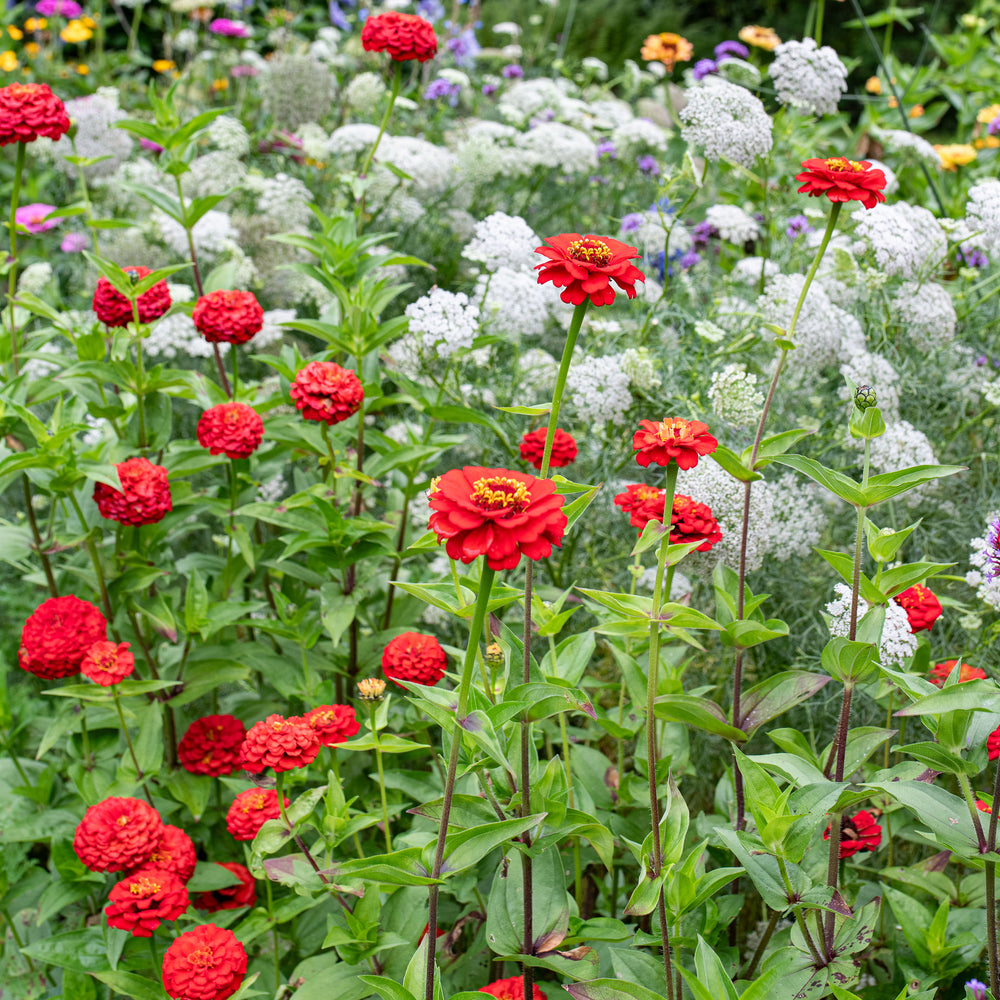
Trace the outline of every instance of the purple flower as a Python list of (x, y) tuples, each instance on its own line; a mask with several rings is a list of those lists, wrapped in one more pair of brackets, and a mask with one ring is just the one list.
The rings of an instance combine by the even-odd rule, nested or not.
[(469, 27), (456, 36), (447, 40), (447, 47), (452, 54), (456, 65), (463, 69), (470, 69), (474, 67), (476, 59), (481, 50), (481, 46), (476, 39), (474, 29)]
[(499, 89), (497, 85), (492, 83), (486, 83), (482, 85), (481, 91), (484, 96), (492, 96)]
[(246, 38), (251, 36), (252, 32), (249, 26), (241, 22), (232, 20), (227, 18), (216, 18), (209, 23), (208, 28), (209, 32), (219, 35), (230, 37)]
[(996, 116), (987, 126), (987, 130), (990, 135), (996, 135), (1000, 134), (1000, 116)]
[(617, 151), (613, 143), (610, 139), (604, 139), (597, 144), (596, 150), (598, 158), (605, 156), (613, 160), (617, 158)]
[(158, 154), (164, 152), (164, 147), (149, 139), (142, 137), (140, 139), (140, 144), (142, 148), (149, 150)]
[(88, 241), (86, 234), (78, 232), (69, 232), (64, 237), (60, 245), (60, 250), (67, 253), (77, 253), (86, 248)]
[(986, 561), (986, 565), (984, 569), (984, 575), (987, 583), (1000, 577), (1000, 516), (990, 523), (987, 533), (984, 554)]
[(987, 990), (987, 985), (975, 979), (971, 979), (964, 984), (966, 989), (971, 991), (973, 1000), (984, 1000)]
[(416, 9), (416, 13), (421, 17), (431, 22), (436, 22), (445, 16), (445, 9), (441, 0), (421, 0)]
[(718, 72), (719, 68), (718, 63), (711, 59), (705, 58), (695, 62), (692, 72), (695, 79), (700, 80), (707, 76)]
[(682, 255), (678, 262), (682, 270), (687, 270), (693, 267), (701, 261), (701, 255), (693, 250), (689, 250)]
[(987, 256), (980, 250), (970, 247), (960, 247), (956, 250), (959, 261), (963, 262), (967, 267), (979, 269), (987, 267), (989, 262)]
[(805, 215), (799, 214), (789, 218), (786, 227), (786, 236), (791, 240), (796, 240), (799, 236), (813, 231), (813, 228)]
[(424, 97), (427, 100), (438, 100), (447, 98), (450, 105), (455, 108), (458, 104), (458, 100), (461, 89), (459, 85), (442, 77), (436, 79), (429, 84), (425, 90)]
[(693, 249), (700, 249), (706, 247), (712, 238), (718, 238), (719, 233), (715, 226), (707, 221), (703, 221), (693, 226), (691, 232)]
[(988, 364), (989, 359), (986, 355), (982, 354), (975, 358), (974, 363), (977, 367), (982, 367)]
[(524, 77), (524, 72), (521, 66), (517, 64), (508, 64), (502, 68), (502, 76), (507, 79), (520, 79)]
[(654, 177), (659, 175), (660, 169), (655, 157), (647, 154), (637, 158), (637, 163), (639, 170), (643, 173)]
[(59, 217), (45, 218), (56, 210), (56, 206), (40, 203), (34, 203), (17, 209), (15, 215), (16, 224), (21, 225), (31, 233), (37, 234), (48, 230), (56, 226), (63, 220)]
[(328, 7), (328, 13), (331, 24), (338, 29), (345, 32), (351, 30), (351, 26), (339, 4), (338, 0), (329, 0)]
[(588, 183), (592, 184), (601, 185), (608, 185), (608, 179), (602, 175), (596, 174), (598, 175), (591, 175), (588, 179)]
[(249, 77), (256, 77), (259, 73), (259, 69), (253, 65), (247, 64), (237, 64), (231, 68), (230, 73), (234, 78)]
[(643, 223), (645, 219), (644, 213), (632, 212), (634, 213), (628, 213), (622, 218), (620, 226), (620, 234), (626, 234), (637, 231)]
[(734, 58), (747, 59), (749, 55), (749, 49), (739, 42), (734, 40), (728, 40), (722, 42), (715, 46), (714, 51), (717, 60), (721, 61), (727, 58)]
[(78, 18), (82, 13), (82, 7), (74, 0), (41, 0), (34, 6), (37, 14), (44, 17), (59, 16), (69, 19)]

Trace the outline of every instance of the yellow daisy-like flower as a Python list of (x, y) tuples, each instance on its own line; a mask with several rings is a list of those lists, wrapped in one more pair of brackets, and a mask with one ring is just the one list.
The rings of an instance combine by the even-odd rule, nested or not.
[(671, 70), (675, 63), (690, 61), (693, 55), (693, 46), (689, 41), (676, 33), (665, 32), (657, 35), (651, 35), (646, 38), (641, 50), (641, 57), (648, 62), (659, 62)]
[(948, 171), (956, 171), (958, 167), (966, 165), (974, 161), (978, 155), (976, 150), (971, 144), (947, 144), (943, 145), (935, 144), (934, 148), (941, 160), (941, 167)]
[(739, 39), (749, 45), (761, 48), (767, 51), (772, 51), (781, 43), (781, 39), (772, 28), (755, 25), (748, 25), (741, 29), (738, 35)]
[(79, 75), (84, 76), (89, 75), (90, 71), (88, 66), (85, 64), (78, 64), (76, 67), (76, 71)]
[(992, 135), (988, 135), (984, 137), (975, 139), (973, 143), (976, 149), (991, 148), (1000, 148), (1000, 138)]
[(8, 50), (0, 53), (0, 71), (8, 73), (14, 72), (18, 68), (19, 64), (15, 52)]
[(15, 26), (9, 24), (6, 29), (9, 36), (14, 40), (19, 40), (23, 39), (23, 31)]
[(229, 87), (229, 81), (224, 78), (220, 78), (213, 81), (212, 86), (212, 90), (216, 92), (221, 92), (227, 90)]
[(97, 23), (94, 18), (88, 16), (84, 16), (79, 19), (81, 24), (86, 28), (93, 30), (97, 28)]
[(976, 122), (983, 124), (988, 124), (1000, 115), (1000, 104), (995, 103), (980, 110), (977, 115)]
[(65, 27), (59, 33), (60, 38), (66, 43), (70, 44), (86, 42), (93, 37), (93, 32), (82, 24), (81, 20), (74, 19), (69, 21)]
[(912, 106), (907, 116), (912, 119), (919, 118), (925, 114), (925, 110), (923, 106), (919, 104)]
[(47, 27), (47, 18), (29, 17), (25, 22), (25, 30), (29, 32), (42, 31)]
[(152, 63), (152, 67), (155, 72), (162, 73), (168, 72), (176, 68), (176, 64), (173, 60), (163, 59), (157, 59)]
[(875, 95), (880, 95), (882, 92), (882, 85), (880, 79), (876, 76), (872, 76), (865, 82), (865, 90), (869, 93)]
[(33, 57), (37, 55), (40, 51), (40, 45), (36, 42), (30, 42), (25, 44), (25, 50), (29, 55)]

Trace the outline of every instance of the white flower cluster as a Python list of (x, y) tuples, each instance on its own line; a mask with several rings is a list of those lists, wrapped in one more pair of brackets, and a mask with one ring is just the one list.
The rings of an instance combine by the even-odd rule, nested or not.
[(987, 246), (993, 248), (1000, 248), (1000, 180), (990, 179), (970, 188), (966, 207), (967, 223), (973, 230), (982, 232), (982, 238)]
[(489, 185), (498, 177), (520, 177), (530, 172), (533, 166), (525, 162), (520, 152), (512, 144), (519, 133), (514, 127), (491, 121), (475, 121), (468, 125), (462, 132), (456, 146), (457, 169), (463, 183), (471, 185)]
[(591, 424), (622, 423), (626, 412), (632, 404), (633, 398), (629, 390), (630, 380), (628, 375), (622, 368), (616, 354), (602, 357), (586, 357), (571, 366), (568, 374), (566, 386), (568, 401), (578, 417)]
[(17, 292), (38, 295), (53, 277), (53, 268), (48, 262), (34, 262), (26, 267), (19, 274), (17, 280)]
[(557, 122), (543, 122), (515, 138), (515, 145), (526, 162), (533, 167), (544, 167), (550, 169), (559, 169), (565, 174), (593, 172), (597, 161), (596, 145), (587, 134), (576, 128)]
[(534, 252), (542, 242), (523, 218), (497, 211), (476, 224), (473, 239), (462, 249), (462, 256), (469, 260), (481, 262), (488, 271), (495, 272), (502, 268), (529, 273), (544, 259)]
[(535, 276), (531, 272), (501, 267), (490, 275), (479, 275), (472, 301), (480, 308), (484, 323), (489, 322), (489, 332), (517, 341), (521, 337), (541, 335), (552, 313), (553, 300), (558, 298), (557, 290), (550, 284), (539, 285)]
[[(880, 662), (883, 667), (903, 667), (908, 659), (917, 649), (917, 637), (912, 633), (905, 610), (893, 600), (886, 603), (886, 614), (879, 646)], [(848, 636), (850, 632), (851, 589), (845, 583), (839, 583), (835, 585), (835, 598), (826, 605), (827, 621), (831, 636)], [(859, 596), (856, 614), (859, 622), (871, 606)]]
[(548, 113), (554, 118), (562, 118), (571, 117), (572, 106), (565, 93), (556, 82), (545, 77), (515, 82), (504, 93), (499, 102), (498, 109), (503, 118), (512, 125), (523, 127), (531, 118)]
[(630, 348), (618, 355), (618, 361), (619, 365), (629, 378), (631, 386), (641, 392), (649, 393), (661, 385), (661, 381), (657, 374), (657, 364), (647, 348)]
[(984, 534), (971, 540), (969, 561), (973, 569), (966, 573), (965, 580), (970, 587), (976, 588), (977, 597), (995, 609), (1000, 610), (1000, 575), (987, 580), (988, 548), (993, 540), (994, 534), (993, 525), (1000, 516), (1000, 512), (995, 511), (987, 518), (987, 527)]
[[(228, 243), (236, 237), (237, 233), (227, 213), (211, 208), (192, 227), (191, 233), (198, 258), (214, 259), (226, 249)], [(159, 230), (164, 241), (174, 253), (184, 259), (188, 259), (189, 251), (187, 231), (176, 220), (159, 210), (153, 212), (153, 222)]]
[(249, 153), (250, 147), (249, 134), (241, 121), (228, 115), (221, 115), (212, 121), (207, 130), (207, 137), (214, 147), (237, 158), (245, 156)]
[(940, 167), (940, 157), (932, 144), (922, 137), (906, 130), (877, 130), (874, 134), (892, 152), (911, 156), (937, 168)]
[(521, 392), (531, 394), (534, 399), (551, 398), (559, 367), (559, 361), (547, 352), (539, 348), (531, 348), (523, 353), (518, 360), (519, 385)]
[(372, 72), (363, 72), (352, 77), (342, 94), (343, 103), (352, 111), (362, 116), (372, 115), (386, 94), (387, 89), (380, 76)]
[(668, 258), (679, 252), (684, 253), (690, 249), (692, 241), (690, 234), (681, 220), (666, 212), (661, 214), (655, 207), (641, 213), (641, 220), (636, 228), (620, 235), (625, 242), (636, 246), (646, 258), (664, 251)]
[(660, 126), (645, 118), (633, 118), (616, 126), (611, 133), (610, 138), (620, 156), (630, 157), (646, 153), (661, 154), (667, 151), (668, 135)]
[(435, 287), (429, 293), (406, 307), (405, 314), (409, 319), (410, 333), (422, 335), (421, 345), (427, 349), (434, 349), (440, 359), (448, 358), (458, 350), (470, 348), (478, 330), (479, 316), (479, 307), (469, 301), (465, 293), (454, 293)]
[(386, 352), (388, 364), (403, 376), (410, 379), (417, 379), (423, 367), (424, 360), (420, 337), (413, 334), (407, 334), (390, 345)]
[(780, 267), (776, 262), (759, 256), (750, 256), (738, 260), (734, 265), (730, 275), (731, 280), (745, 284), (752, 285), (758, 284), (762, 276), (766, 279), (772, 278), (780, 273)]
[(764, 400), (764, 393), (759, 389), (757, 377), (753, 374), (748, 372), (743, 364), (734, 363), (728, 365), (720, 372), (713, 373), (708, 394), (713, 411), (721, 420), (736, 427), (747, 425), (759, 417)]
[(327, 150), (333, 156), (353, 156), (366, 151), (371, 147), (378, 135), (379, 130), (377, 126), (369, 123), (350, 123), (335, 129), (328, 139)]
[(705, 217), (705, 221), (713, 226), (719, 233), (721, 239), (739, 245), (758, 238), (759, 234), (759, 225), (746, 211), (736, 205), (724, 204), (717, 204), (708, 208)]
[[(875, 388), (877, 395), (877, 404), (884, 418), (888, 421), (899, 419), (900, 391), (898, 385), (899, 375), (889, 361), (883, 356), (866, 350), (852, 355), (849, 359), (840, 365), (840, 374), (856, 385), (868, 385)], [(846, 384), (839, 389), (839, 397), (846, 403), (852, 402), (853, 397), (850, 388)]]
[(457, 179), (457, 167), (455, 155), (450, 151), (420, 138), (408, 136), (386, 136), (382, 139), (376, 157), (378, 162), (391, 165), (411, 178), (412, 186), (417, 190), (439, 193), (454, 185)]
[(310, 55), (277, 51), (265, 64), (256, 79), (265, 112), (270, 115), (277, 129), (293, 130), (304, 122), (317, 121), (329, 111), (333, 90), (333, 80), (329, 69)]
[(902, 202), (891, 204), (880, 204), (869, 210), (861, 209), (852, 214), (856, 224), (855, 234), (859, 241), (854, 248), (857, 255), (871, 249), (874, 253), (877, 266), (888, 275), (910, 279), (936, 269), (947, 255), (948, 243), (946, 235), (932, 213), (925, 208)]
[(264, 177), (254, 173), (248, 174), (244, 183), (244, 189), (254, 196), (257, 217), (278, 226), (283, 231), (306, 228), (313, 216), (307, 205), (312, 199), (312, 193), (302, 181), (280, 171), (274, 177)]
[[(858, 321), (832, 303), (823, 288), (814, 282), (806, 295), (792, 338), (796, 346), (794, 354), (794, 371), (800, 373), (822, 367), (833, 362), (838, 356), (846, 320)], [(805, 282), (805, 276), (797, 274), (775, 276), (767, 285), (764, 292), (757, 300), (756, 307), (764, 322), (775, 324), (787, 330)]]
[(181, 177), (184, 194), (190, 198), (225, 194), (239, 185), (247, 173), (247, 167), (245, 163), (227, 151), (216, 149), (197, 157), (189, 164), (190, 170)]
[(770, 68), (770, 75), (780, 101), (804, 113), (819, 115), (835, 113), (841, 95), (847, 90), (846, 78), (849, 72), (830, 46), (818, 47), (814, 39), (806, 38), (800, 41), (792, 40), (778, 45), (774, 51), (775, 58)]
[[(68, 162), (66, 157), (75, 155), (86, 158), (108, 157), (84, 169), (88, 179), (106, 177), (115, 172), (123, 161), (127, 160), (133, 148), (133, 142), (128, 132), (114, 127), (116, 122), (128, 117), (127, 113), (119, 108), (119, 91), (113, 87), (100, 87), (95, 93), (65, 102), (66, 113), (76, 125), (75, 152), (68, 138), (64, 138), (57, 143), (45, 140), (47, 150), (53, 154), (60, 169), (71, 175), (75, 175), (79, 167)], [(42, 150), (41, 139), (35, 145)]]
[(302, 152), (307, 158), (318, 161), (323, 159), (327, 151), (329, 137), (324, 129), (317, 122), (305, 122), (297, 127), (294, 131), (295, 137), (301, 145)]
[(679, 113), (684, 126), (680, 133), (685, 142), (700, 147), (708, 160), (728, 159), (749, 169), (757, 158), (768, 153), (772, 147), (772, 122), (761, 101), (748, 90), (710, 75), (700, 86), (693, 87), (686, 92), (687, 104)]
[(919, 350), (926, 351), (939, 348), (954, 338), (957, 322), (957, 314), (950, 295), (944, 287), (934, 282), (906, 282), (899, 288), (892, 301), (894, 317)]
[[(814, 483), (805, 483), (792, 472), (786, 472), (776, 480), (767, 482), (767, 488), (773, 499), (772, 519), (769, 523), (769, 544), (768, 555), (781, 561), (786, 561), (792, 558), (807, 558), (818, 544), (828, 519), (824, 508), (822, 491)], [(754, 483), (755, 490), (761, 483)]]

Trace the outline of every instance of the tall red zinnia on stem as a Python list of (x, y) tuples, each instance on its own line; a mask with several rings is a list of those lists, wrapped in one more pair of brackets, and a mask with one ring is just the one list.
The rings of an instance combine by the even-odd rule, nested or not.
[(596, 307), (613, 303), (616, 294), (611, 285), (612, 281), (631, 298), (636, 298), (635, 282), (645, 280), (643, 273), (629, 261), (641, 257), (638, 249), (611, 238), (575, 233), (566, 233), (545, 239), (548, 245), (539, 247), (534, 251), (549, 259), (535, 267), (539, 272), (538, 283), (552, 282), (556, 287), (563, 288), (561, 300), (578, 306), (588, 300)]
[(256, 723), (247, 734), (240, 751), (240, 767), (252, 773), (259, 773), (267, 767), (272, 767), (276, 773), (308, 765), (317, 757), (321, 746), (314, 730), (298, 716), (286, 718), (273, 713), (265, 720)]
[(691, 497), (678, 494), (673, 497), (672, 525), (669, 539), (671, 543), (676, 544), (700, 541), (696, 551), (709, 551), (722, 537), (722, 533), (710, 507), (706, 504), (694, 501)]
[(398, 685), (401, 680), (429, 686), (435, 685), (444, 677), (447, 667), (447, 655), (435, 636), (413, 632), (404, 632), (390, 641), (383, 650), (381, 662), (386, 677)]
[(94, 644), (106, 640), (107, 622), (100, 610), (92, 604), (73, 595), (48, 599), (38, 606), (24, 623), (17, 660), (23, 669), (43, 679), (58, 679), (77, 673), (82, 662)]
[(144, 868), (128, 876), (114, 886), (109, 893), (109, 905), (104, 908), (109, 927), (127, 930), (134, 936), (150, 938), (162, 921), (174, 921), (186, 911), (189, 905), (189, 897), (185, 885), (177, 875), (169, 871)]
[(329, 747), (345, 741), (356, 735), (361, 730), (354, 709), (350, 706), (337, 704), (319, 706), (307, 712), (302, 720), (312, 727), (321, 745)]
[(924, 586), (917, 584), (896, 595), (893, 600), (906, 611), (908, 622), (913, 633), (923, 630), (931, 630), (934, 623), (943, 611), (942, 605), (935, 595)]
[[(574, 438), (568, 433), (557, 427), (554, 432), (550, 458), (550, 468), (560, 468), (572, 463), (577, 457), (578, 447)], [(519, 449), (521, 458), (541, 470), (547, 433), (546, 428), (540, 428), (524, 434)]]
[[(125, 327), (135, 319), (131, 300), (120, 292), (106, 278), (99, 278), (92, 301), (92, 307), (99, 320), (110, 328)], [(161, 317), (170, 309), (172, 302), (166, 280), (156, 283), (136, 299), (136, 308), (140, 322), (147, 324)], [(151, 273), (149, 268), (141, 266), (131, 266), (124, 269), (137, 282)]]
[(641, 531), (651, 519), (662, 523), (665, 506), (666, 491), (646, 484), (629, 484), (624, 493), (614, 496), (614, 504), (630, 516), (630, 524)]
[(102, 640), (93, 644), (88, 650), (80, 665), (81, 672), (89, 679), (102, 686), (116, 685), (133, 673), (135, 664), (133, 655), (129, 651), (130, 643), (116, 643)]
[(240, 751), (247, 732), (242, 722), (236, 717), (227, 714), (204, 716), (192, 722), (178, 744), (178, 761), (189, 773), (213, 776), (228, 775), (241, 766)]
[(45, 83), (13, 83), (0, 88), (0, 146), (16, 143), (31, 143), (41, 136), (57, 141), (69, 131), (71, 123), (63, 103)]
[(237, 991), (245, 976), (247, 968), (247, 953), (232, 931), (208, 923), (185, 932), (175, 939), (164, 954), (162, 967), (163, 985), (167, 993), (176, 1000), (224, 1000)]
[(633, 448), (636, 452), (636, 461), (640, 466), (648, 467), (652, 462), (663, 467), (674, 461), (680, 469), (687, 470), (695, 467), (701, 457), (716, 451), (718, 441), (708, 431), (707, 425), (698, 421), (689, 421), (678, 418), (669, 418), (662, 421), (639, 420), (640, 428), (633, 434)]
[(232, 401), (212, 407), (204, 412), (199, 420), (196, 433), (200, 445), (209, 450), (212, 455), (223, 453), (234, 460), (248, 458), (260, 445), (264, 432), (263, 420), (252, 407), (244, 403)]
[(122, 488), (117, 490), (101, 482), (95, 484), (93, 498), (102, 517), (125, 525), (145, 525), (157, 523), (173, 509), (166, 468), (152, 463), (144, 457), (135, 457), (118, 464), (116, 468)]
[(88, 808), (75, 832), (73, 845), (78, 857), (85, 866), (94, 871), (120, 871), (133, 869), (147, 861), (157, 848), (163, 833), (164, 825), (158, 812), (146, 803), (138, 799), (127, 797), (110, 797)]
[(296, 374), (290, 388), (290, 396), (305, 419), (333, 424), (344, 421), (358, 411), (365, 396), (361, 383), (354, 371), (345, 369), (333, 362), (314, 361), (308, 364)]
[[(238, 794), (229, 808), (226, 818), (227, 829), (237, 841), (252, 841), (266, 821), (279, 818), (280, 812), (276, 791), (272, 789), (263, 789), (253, 788)], [(284, 802), (285, 808), (290, 804), (286, 798)]]
[(139, 868), (152, 868), (175, 873), (181, 881), (186, 883), (193, 875), (197, 862), (195, 847), (191, 839), (181, 828), (171, 825), (165, 825), (160, 839), (152, 854)]
[(813, 158), (802, 162), (803, 171), (796, 176), (795, 180), (803, 182), (798, 191), (813, 197), (826, 196), (832, 203), (858, 201), (867, 209), (873, 208), (877, 203), (885, 201), (884, 189), (887, 183), (885, 175), (880, 169), (874, 168), (869, 161), (853, 161), (841, 156), (824, 159)]
[(437, 39), (432, 25), (424, 19), (414, 14), (392, 11), (368, 17), (362, 30), (361, 40), (364, 51), (377, 52), (386, 51), (392, 60), (399, 62), (415, 60), (422, 63), (432, 59), (437, 51)]
[(192, 313), (192, 322), (208, 343), (224, 342), (235, 345), (241, 345), (251, 340), (263, 327), (263, 310), (252, 291), (216, 290), (199, 297)]

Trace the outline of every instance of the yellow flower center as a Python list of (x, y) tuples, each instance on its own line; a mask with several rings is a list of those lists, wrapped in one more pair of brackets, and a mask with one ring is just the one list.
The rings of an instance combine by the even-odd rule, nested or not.
[(655, 487), (647, 486), (643, 486), (634, 493), (640, 500), (645, 501), (657, 499), (659, 491)]
[(657, 423), (657, 435), (660, 440), (665, 443), (680, 437), (685, 437), (691, 434), (691, 426), (688, 421), (678, 418), (673, 418)]
[(864, 172), (865, 169), (860, 162), (847, 159), (843, 157), (836, 157), (825, 160), (825, 164), (828, 169), (836, 171)]
[(162, 887), (159, 882), (151, 878), (145, 877), (140, 877), (129, 886), (130, 893), (136, 896), (145, 897), (151, 896), (160, 891)]
[(586, 262), (600, 267), (609, 264), (613, 255), (611, 249), (602, 241), (592, 236), (571, 242), (568, 248), (570, 256), (577, 260)]
[(186, 957), (189, 965), (202, 968), (211, 968), (215, 965), (213, 953), (211, 947), (207, 946), (191, 953)]
[(519, 513), (524, 510), (530, 500), (530, 494), (526, 485), (515, 479), (504, 477), (481, 478), (475, 482), (471, 498), (481, 508), (492, 511), (508, 509), (513, 513)]

